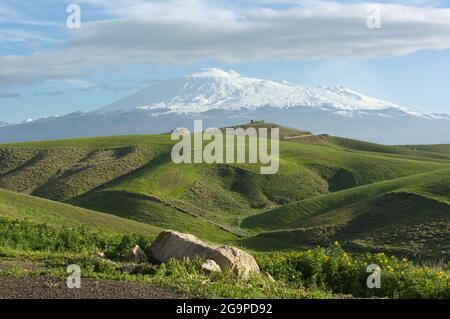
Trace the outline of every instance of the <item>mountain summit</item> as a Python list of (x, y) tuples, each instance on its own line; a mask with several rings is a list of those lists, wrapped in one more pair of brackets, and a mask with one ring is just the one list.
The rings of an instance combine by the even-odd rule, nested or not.
[(212, 68), (184, 77), (157, 82), (121, 100), (90, 113), (77, 112), (58, 117), (51, 117), (16, 125), (0, 126), (0, 142), (9, 142), (112, 135), (151, 134), (166, 132), (178, 127), (192, 128), (194, 120), (204, 120), (204, 127), (225, 127), (248, 122), (256, 119), (309, 131), (387, 144), (437, 144), (450, 142), (450, 116), (444, 115), (419, 113), (392, 103), (369, 97), (344, 87), (331, 87), (309, 88), (283, 81), (258, 79), (244, 76), (236, 72)]
[(225, 71), (221, 69), (212, 68), (184, 77), (155, 83), (132, 95), (99, 110), (103, 112), (122, 110), (128, 110), (138, 108), (148, 110), (166, 110), (166, 112), (187, 113), (199, 113), (214, 110), (243, 110), (247, 109), (254, 110), (264, 107), (288, 108), (293, 107), (307, 107), (331, 110), (342, 113), (342, 115), (349, 115), (353, 112), (367, 110), (381, 110), (391, 108), (406, 110), (392, 103), (368, 97), (344, 87), (332, 87), (308, 88), (283, 81), (265, 80), (242, 76), (234, 71)]

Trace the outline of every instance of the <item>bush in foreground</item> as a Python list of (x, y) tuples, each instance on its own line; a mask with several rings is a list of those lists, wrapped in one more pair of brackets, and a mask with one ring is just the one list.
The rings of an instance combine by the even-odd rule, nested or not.
[[(438, 271), (433, 271), (428, 267), (417, 266), (406, 259), (400, 260), (394, 257), (387, 257), (384, 253), (372, 254), (368, 253), (354, 256), (350, 255), (343, 250), (337, 241), (329, 248), (318, 248), (302, 252), (288, 253), (277, 253), (258, 256), (257, 261), (262, 269), (272, 274), (277, 280), (281, 280), (293, 286), (302, 287), (315, 287), (329, 289), (336, 293), (350, 294), (356, 297), (421, 298), (450, 298), (450, 281), (445, 269)], [(381, 288), (369, 289), (367, 285), (367, 278), (371, 274), (367, 272), (367, 267), (373, 264), (378, 265), (381, 270)]]
[[(261, 254), (255, 256), (262, 270), (268, 272), (276, 279), (275, 283), (258, 276), (247, 282), (235, 280), (228, 274), (209, 274), (201, 269), (201, 261), (197, 260), (170, 261), (160, 265), (140, 265), (132, 275), (121, 272), (121, 262), (123, 253), (137, 244), (149, 253), (152, 238), (133, 235), (114, 235), (93, 233), (83, 228), (55, 228), (22, 220), (15, 220), (0, 218), (0, 248), (14, 256), (19, 252), (25, 256), (38, 256), (46, 262), (48, 268), (64, 276), (67, 264), (74, 263), (82, 265), (84, 275), (109, 279), (129, 280), (155, 284), (170, 287), (189, 294), (210, 298), (329, 298), (330, 292), (358, 297), (423, 298), (450, 298), (450, 281), (445, 268), (435, 272), (428, 267), (414, 265), (411, 261), (386, 256), (382, 253), (376, 254), (349, 255), (336, 243), (328, 248), (318, 248), (301, 252)], [(368, 275), (367, 266), (376, 263), (381, 269), (381, 289), (369, 289), (366, 283)], [(93, 252), (105, 252), (107, 257), (118, 262), (112, 263), (91, 258)]]
[(98, 233), (94, 233), (82, 227), (63, 227), (57, 228), (49, 226), (45, 224), (37, 224), (24, 220), (15, 220), (7, 218), (0, 218), (0, 246), (7, 248), (17, 249), (25, 251), (67, 252), (73, 252), (77, 253), (103, 251), (110, 258), (117, 258), (136, 244), (140, 245), (143, 249), (148, 251), (151, 244), (152, 238), (139, 235), (115, 235)]

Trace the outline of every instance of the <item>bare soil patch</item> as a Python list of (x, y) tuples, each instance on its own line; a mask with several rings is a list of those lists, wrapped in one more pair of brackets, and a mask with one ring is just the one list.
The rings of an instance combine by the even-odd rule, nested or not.
[(168, 289), (127, 282), (122, 282), (92, 279), (82, 279), (81, 289), (71, 289), (67, 288), (65, 279), (47, 276), (6, 276), (0, 278), (0, 299), (176, 299), (185, 298), (187, 297)]

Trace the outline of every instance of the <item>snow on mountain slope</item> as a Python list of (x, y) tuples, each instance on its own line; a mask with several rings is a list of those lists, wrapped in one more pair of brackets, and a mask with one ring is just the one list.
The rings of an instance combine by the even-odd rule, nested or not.
[(242, 76), (232, 71), (227, 72), (219, 69), (207, 69), (183, 78), (158, 82), (132, 95), (94, 112), (85, 113), (77, 112), (61, 116), (54, 116), (14, 125), (0, 126), (0, 143), (24, 141), (100, 136), (143, 134), (157, 134), (167, 132), (177, 127), (185, 127), (191, 129), (195, 119), (203, 119), (205, 127), (220, 127), (233, 126), (259, 119), (320, 134), (324, 133), (385, 144), (440, 144), (449, 143), (450, 131), (450, 115), (426, 114), (412, 111), (391, 103), (368, 97), (343, 87), (307, 88), (282, 81), (261, 80)]
[(349, 89), (342, 87), (332, 87), (308, 88), (282, 81), (263, 80), (241, 76), (233, 71), (226, 72), (220, 69), (206, 69), (186, 77), (159, 82), (148, 87), (135, 94), (118, 101), (99, 110), (105, 112), (121, 110), (128, 110), (137, 108), (149, 110), (160, 110), (164, 112), (189, 113), (199, 113), (214, 110), (233, 110), (248, 109), (253, 110), (267, 106), (279, 108), (300, 107), (308, 107), (334, 110), (342, 115), (349, 116), (355, 111), (374, 110), (382, 110), (392, 108), (398, 109), (411, 114), (413, 113), (392, 103), (365, 96)]

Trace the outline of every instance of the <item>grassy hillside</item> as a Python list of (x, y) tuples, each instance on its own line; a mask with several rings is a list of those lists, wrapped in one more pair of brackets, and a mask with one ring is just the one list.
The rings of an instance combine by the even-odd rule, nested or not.
[(401, 191), (426, 196), (450, 205), (450, 187), (448, 182), (450, 179), (450, 169), (445, 169), (432, 172), (371, 184), (320, 196), (286, 205), (282, 207), (257, 215), (245, 219), (242, 224), (242, 227), (266, 230), (303, 227), (303, 221), (317, 215), (337, 209), (343, 208), (378, 197), (384, 194)]
[[(29, 193), (42, 197), (65, 200), (79, 196), (93, 189), (109, 185), (108, 182), (114, 181), (114, 188), (161, 197), (179, 198), (183, 196), (195, 182), (202, 178), (202, 172), (209, 168), (205, 165), (175, 165), (170, 160), (170, 150), (173, 143), (168, 135), (112, 137), (15, 144), (0, 146), (0, 187), (14, 191)], [(450, 161), (442, 158), (438, 160), (428, 153), (356, 141), (349, 144), (338, 138), (328, 137), (326, 144), (309, 141), (290, 140), (281, 142), (280, 175), (296, 176), (300, 173), (318, 174), (322, 181), (315, 180), (310, 188), (322, 189), (320, 184), (324, 181), (330, 185), (332, 191), (410, 175), (447, 167)], [(282, 127), (283, 134), (296, 136), (305, 132)], [(239, 165), (238, 169), (258, 173), (258, 168), (250, 165)], [(372, 146), (364, 148), (354, 146), (358, 143)], [(297, 187), (296, 182), (285, 187), (292, 189)], [(298, 176), (297, 178), (308, 182), (308, 177)], [(424, 155), (430, 156), (424, 161)], [(311, 195), (318, 195), (313, 190)], [(398, 157), (391, 156), (397, 152)], [(223, 180), (223, 175), (217, 177)]]
[(295, 167), (294, 173), (263, 176), (245, 166), (215, 165), (196, 165), (188, 164), (174, 165), (167, 156), (151, 162), (147, 165), (136, 171), (104, 187), (109, 190), (117, 190), (137, 193), (149, 196), (155, 196), (165, 201), (192, 211), (197, 214), (214, 220), (233, 224), (233, 220), (240, 216), (244, 216), (257, 210), (313, 196), (327, 192), (328, 185), (321, 177), (305, 168)]
[[(79, 148), (47, 149), (35, 151), (33, 156), (29, 160), (22, 162), (17, 161), (1, 174), (0, 181), (0, 187), (11, 191), (20, 192), (55, 200), (63, 201), (78, 196), (122, 175), (134, 170), (143, 165), (153, 157), (155, 153), (151, 149), (141, 146), (103, 149), (88, 151)], [(27, 156), (33, 150), (11, 149), (9, 153), (3, 150), (4, 157), (0, 155), (0, 160), (7, 161), (10, 156), (19, 157), (23, 151)]]
[[(122, 136), (0, 145), (0, 188), (71, 204), (137, 222), (143, 227), (168, 228), (190, 232), (203, 238), (225, 243), (253, 233), (257, 236), (244, 239), (242, 243), (256, 249), (293, 248), (323, 244), (335, 239), (347, 241), (355, 248), (374, 249), (389, 242), (389, 249), (402, 251), (407, 247), (433, 247), (433, 253), (448, 249), (437, 245), (447, 238), (450, 170), (450, 158), (446, 146), (414, 147), (387, 146), (324, 135), (317, 136), (304, 131), (279, 126), (282, 140), (280, 144), (280, 171), (274, 175), (260, 175), (258, 164), (174, 164), (169, 156), (173, 143), (168, 135)], [(410, 237), (414, 230), (412, 220), (425, 237)], [(274, 124), (257, 123), (243, 127), (274, 127)], [(41, 219), (52, 219), (43, 213)]]
[(419, 159), (425, 159), (429, 160), (434, 159), (439, 159), (450, 160), (450, 145), (436, 145), (414, 146), (390, 146), (356, 140), (330, 136), (326, 136), (325, 140), (334, 145), (353, 150), (389, 154)]
[(401, 254), (426, 257), (435, 256), (450, 258), (450, 186), (450, 169), (437, 171), (363, 186), (294, 203), (244, 220), (242, 226), (265, 232), (242, 242), (255, 249), (289, 249), (311, 247), (317, 245), (326, 245), (335, 240), (346, 243), (349, 248), (362, 251), (381, 250)]
[(22, 194), (15, 193), (4, 190), (0, 190), (0, 216), (23, 219), (38, 223), (44, 223), (54, 226), (85, 226), (91, 230), (110, 233), (133, 233), (152, 236), (157, 234), (162, 230), (157, 227), (110, 215), (65, 204), (51, 201)]
[(395, 178), (402, 177), (438, 169), (448, 168), (450, 161), (438, 162), (414, 159), (407, 157), (403, 158), (393, 157), (383, 153), (376, 153), (358, 152), (353, 150), (317, 145), (306, 144), (290, 142), (284, 142), (281, 147), (281, 155), (288, 161), (309, 167), (322, 174), (324, 170), (335, 169), (342, 169), (348, 171), (353, 177), (355, 182), (354, 186), (358, 186)]
[(163, 228), (164, 229), (171, 229), (191, 233), (201, 238), (218, 242), (230, 242), (236, 239), (236, 235), (201, 217), (183, 211), (153, 198), (122, 191), (98, 191), (86, 195), (73, 201), (75, 205), (87, 208), (112, 214), (120, 217), (138, 221), (138, 222)]
[(442, 154), (450, 157), (450, 144), (439, 144), (437, 145), (413, 145), (401, 146), (404, 148), (415, 151), (422, 151), (429, 152), (437, 154)]
[[(248, 128), (253, 128), (257, 130), (264, 128), (266, 129), (277, 128), (279, 129), (279, 136), (281, 140), (290, 139), (300, 138), (304, 138), (313, 134), (307, 131), (301, 130), (294, 128), (279, 125), (272, 123), (267, 123), (260, 121), (255, 121), (257, 122), (240, 125), (228, 127), (234, 129), (241, 128), (245, 130), (250, 129)], [(226, 134), (226, 129), (222, 129), (223, 133)], [(268, 131), (269, 135), (271, 133)]]
[(127, 136), (121, 136), (99, 137), (87, 138), (71, 139), (44, 141), (32, 142), (12, 143), (0, 145), (0, 148), (7, 148), (9, 149), (14, 148), (38, 150), (49, 149), (60, 149), (75, 148), (89, 151), (108, 148), (117, 148), (128, 147), (137, 145), (144, 146), (151, 146), (156, 151), (166, 151), (170, 149), (173, 144), (170, 140), (170, 135), (129, 135)]

